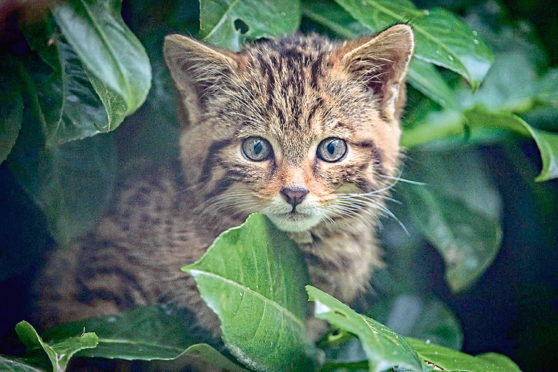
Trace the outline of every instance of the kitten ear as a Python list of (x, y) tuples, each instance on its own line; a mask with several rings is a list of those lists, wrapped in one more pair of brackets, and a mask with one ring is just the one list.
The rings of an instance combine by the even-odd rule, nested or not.
[(407, 25), (401, 24), (390, 27), (376, 36), (369, 36), (356, 40), (348, 42), (339, 50), (338, 59), (343, 69), (373, 90), (374, 94), (379, 100), (380, 108), (383, 116), (390, 121), (398, 119), (405, 100), (405, 79), (407, 74), (409, 62), (412, 56), (414, 47), (414, 39), (411, 27)]
[(217, 90), (219, 85), (227, 84), (226, 78), (232, 74), (239, 68), (240, 58), (234, 53), (212, 47), (193, 39), (177, 34), (165, 36), (164, 45), (164, 56), (172, 77), (181, 97), (181, 110), (187, 110), (181, 113), (189, 124), (198, 122), (202, 113), (205, 109), (208, 98)]

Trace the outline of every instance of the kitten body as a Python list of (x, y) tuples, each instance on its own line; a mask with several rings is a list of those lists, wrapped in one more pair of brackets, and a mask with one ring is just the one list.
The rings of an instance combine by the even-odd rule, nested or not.
[[(173, 168), (153, 168), (127, 178), (118, 185), (111, 208), (95, 230), (66, 249), (60, 249), (53, 254), (38, 284), (40, 295), (38, 317), (44, 326), (96, 316), (112, 314), (146, 304), (169, 303), (195, 311), (201, 326), (218, 334), (218, 320), (200, 298), (192, 278), (180, 271), (180, 267), (198, 260), (216, 237), (226, 229), (241, 224), (249, 213), (262, 212), (298, 244), (308, 267), (312, 284), (345, 302), (350, 302), (366, 287), (374, 268), (381, 265), (380, 250), (376, 241), (374, 229), (397, 170), (399, 155), (399, 115), (405, 100), (404, 81), (413, 48), (412, 32), (407, 25), (397, 25), (379, 34), (348, 42), (334, 42), (318, 35), (296, 36), (252, 44), (239, 53), (223, 51), (179, 35), (170, 35), (165, 42), (165, 56), (180, 95), (180, 115), (183, 127), (180, 139), (180, 158)], [(265, 158), (255, 160), (250, 156), (269, 150)], [(346, 149), (341, 158), (331, 160), (338, 149)]]

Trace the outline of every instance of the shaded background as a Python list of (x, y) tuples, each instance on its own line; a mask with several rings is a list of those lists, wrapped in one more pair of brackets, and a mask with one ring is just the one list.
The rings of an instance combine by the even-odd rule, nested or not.
[[(427, 245), (421, 253), (421, 262), (429, 262), (428, 266), (420, 269), (429, 291), (444, 301), (460, 320), (464, 335), (464, 351), (473, 354), (492, 351), (508, 355), (525, 371), (537, 371), (550, 370), (558, 364), (558, 354), (555, 346), (558, 342), (558, 207), (558, 181), (535, 183), (534, 179), (540, 167), (537, 148), (528, 142), (501, 146), (486, 146), (481, 148), (482, 157), (488, 166), (503, 199), (503, 222), (504, 236), (501, 249), (494, 263), (476, 284), (465, 292), (455, 295), (449, 290), (443, 278), (444, 264), (435, 249)], [(44, 261), (45, 255), (55, 245), (47, 232), (46, 223), (40, 211), (26, 195), (3, 163), (0, 169), (0, 283), (2, 298), (0, 325), (0, 353), (11, 354), (21, 348), (12, 335), (15, 323), (28, 317), (31, 280)], [(150, 27), (162, 29), (166, 32), (184, 32), (184, 24), (193, 34), (197, 29), (197, 10), (187, 2), (169, 1), (155, 13), (148, 10), (141, 12), (142, 5), (131, 6), (131, 1), (124, 1), (123, 17), (142, 41), (150, 54), (155, 74), (164, 72), (162, 65), (155, 66), (160, 60), (161, 40), (141, 33)], [(552, 66), (558, 65), (558, 1), (510, 0), (501, 2), (507, 10), (506, 18), (510, 23), (522, 19), (532, 24), (546, 53), (547, 63)], [(144, 123), (153, 108), (144, 107), (126, 121), (116, 133), (121, 145), (120, 162), (147, 146), (152, 155), (167, 160), (175, 155), (177, 148), (159, 143), (143, 143), (139, 138), (149, 137), (154, 128)], [(420, 9), (441, 6), (465, 16), (467, 11), (476, 4), (499, 4), (494, 1), (467, 1), (419, 0), (414, 2)], [(2, 41), (14, 46), (23, 41), (22, 36), (16, 32), (3, 37)], [(397, 253), (387, 250), (387, 263), (397, 260)], [(167, 139), (172, 139), (178, 130), (171, 126), (166, 133)], [(394, 230), (388, 224), (383, 237)], [(557, 124), (558, 118), (542, 121)], [(173, 109), (166, 109), (167, 115), (172, 115)], [(165, 88), (154, 86), (153, 90)]]

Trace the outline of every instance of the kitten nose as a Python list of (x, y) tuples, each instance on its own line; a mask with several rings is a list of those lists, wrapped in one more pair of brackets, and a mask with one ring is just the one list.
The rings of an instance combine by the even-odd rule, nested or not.
[(307, 189), (300, 187), (285, 187), (287, 188), (282, 188), (280, 192), (283, 197), (293, 208), (297, 205), (301, 203), (309, 192)]

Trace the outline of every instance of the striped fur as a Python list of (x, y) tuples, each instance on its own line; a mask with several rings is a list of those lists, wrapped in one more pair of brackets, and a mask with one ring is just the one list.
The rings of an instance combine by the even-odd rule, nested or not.
[[(178, 35), (170, 35), (165, 42), (165, 56), (180, 95), (182, 126), (180, 159), (175, 169), (153, 169), (127, 179), (119, 185), (112, 207), (96, 230), (67, 249), (54, 253), (38, 286), (40, 296), (38, 316), (44, 325), (119, 312), (139, 305), (164, 302), (195, 310), (201, 325), (218, 335), (218, 322), (199, 297), (192, 279), (178, 269), (200, 258), (217, 235), (226, 229), (239, 224), (252, 212), (265, 212), (275, 223), (275, 213), (285, 207), (279, 192), (286, 186), (302, 186), (310, 192), (299, 208), (319, 215), (319, 220), (307, 229), (287, 231), (300, 247), (308, 265), (313, 284), (348, 303), (366, 287), (374, 268), (382, 264), (374, 230), (398, 167), (400, 130), (399, 117), (405, 100), (404, 81), (413, 47), (412, 34), (408, 26), (399, 24), (378, 35), (347, 42), (335, 42), (319, 35), (297, 36), (257, 42), (238, 53), (226, 52)], [(250, 162), (241, 152), (242, 140), (255, 136), (266, 138), (273, 148), (273, 157), (263, 162)], [(327, 137), (343, 138), (349, 147), (343, 161), (329, 163), (315, 156), (318, 144)]]

